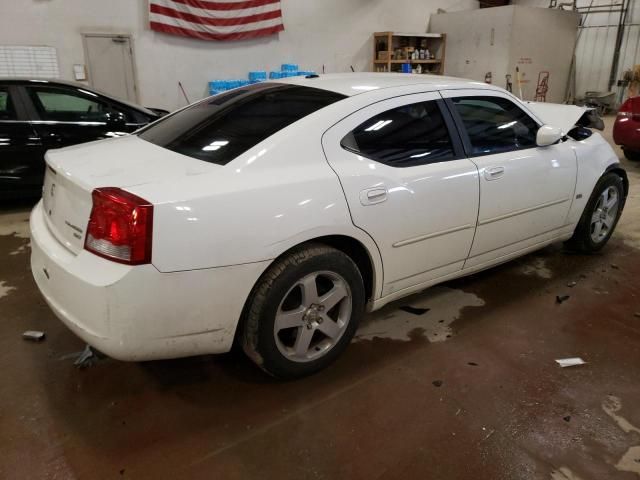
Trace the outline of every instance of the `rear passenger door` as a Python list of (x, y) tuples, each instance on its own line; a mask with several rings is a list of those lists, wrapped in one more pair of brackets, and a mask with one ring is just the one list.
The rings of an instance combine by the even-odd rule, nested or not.
[(384, 296), (460, 270), (471, 248), (478, 210), (479, 189), (477, 168), (465, 156), (450, 116), (439, 93), (433, 92), (399, 97), (374, 104), (352, 114), (327, 131), (322, 140), (327, 159), (340, 178), (354, 223), (374, 239), (380, 250), (384, 266)]
[(576, 158), (571, 148), (564, 142), (544, 147), (537, 147), (536, 136), (540, 123), (504, 93), (484, 90), (451, 90), (442, 92), (458, 124), (468, 156), (477, 165), (480, 175), (480, 204), (477, 229), (471, 252), (465, 268), (473, 267), (492, 262), (557, 237), (565, 226), (575, 187), (577, 169)]
[(15, 194), (22, 192), (32, 194), (39, 192), (41, 185), (44, 170), (43, 153), (41, 143), (28, 118), (21, 102), (19, 90), (14, 84), (0, 84), (0, 195)]

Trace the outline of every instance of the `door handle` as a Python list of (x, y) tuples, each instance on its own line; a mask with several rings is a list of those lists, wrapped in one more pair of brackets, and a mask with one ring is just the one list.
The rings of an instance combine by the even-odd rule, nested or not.
[(63, 139), (63, 138), (60, 134), (54, 133), (49, 133), (46, 137), (47, 141), (51, 143), (62, 143)]
[(504, 175), (505, 169), (505, 168), (501, 166), (498, 166), (494, 167), (489, 167), (484, 170), (484, 175), (485, 179), (489, 181), (494, 180), (500, 178)]
[(386, 188), (380, 187), (376, 187), (374, 188), (367, 189), (360, 192), (360, 201), (362, 205), (371, 205), (383, 202), (387, 199), (387, 192)]

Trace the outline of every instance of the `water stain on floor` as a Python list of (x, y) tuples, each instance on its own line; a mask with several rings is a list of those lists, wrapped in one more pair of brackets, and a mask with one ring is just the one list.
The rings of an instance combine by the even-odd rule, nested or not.
[(15, 287), (10, 286), (4, 281), (0, 281), (0, 298), (2, 298), (8, 295), (11, 291), (15, 290)]
[[(613, 420), (623, 432), (628, 433), (634, 432), (640, 435), (640, 429), (632, 424), (618, 413), (622, 408), (622, 403), (621, 399), (613, 395), (609, 395), (602, 404), (602, 408), (607, 415)], [(618, 470), (635, 473), (640, 475), (640, 445), (635, 445), (628, 448), (628, 449), (615, 466)]]
[(426, 338), (431, 342), (445, 341), (452, 333), (451, 324), (460, 317), (462, 310), (466, 307), (479, 307), (485, 304), (483, 300), (474, 294), (443, 286), (437, 286), (404, 300), (402, 304), (396, 303), (383, 308), (367, 316), (356, 333), (355, 342), (380, 338), (405, 341), (411, 341), (412, 331), (421, 330)]
[(609, 395), (602, 404), (602, 408), (607, 415), (614, 420), (621, 430), (622, 430), (626, 433), (635, 432), (640, 434), (640, 429), (632, 424), (617, 413), (622, 409), (622, 403), (621, 399), (613, 395)]
[(551, 471), (551, 480), (581, 480), (581, 478), (572, 472), (568, 467), (562, 467), (557, 470)]
[(19, 238), (28, 239), (30, 238), (29, 225), (29, 212), (16, 212), (18, 213), (3, 214), (2, 221), (0, 224), (0, 236), (5, 236), (14, 235)]
[(549, 267), (548, 269), (546, 262), (544, 258), (534, 257), (529, 260), (522, 265), (520, 269), (521, 273), (528, 276), (536, 276), (543, 279), (550, 279), (553, 277), (553, 273)]

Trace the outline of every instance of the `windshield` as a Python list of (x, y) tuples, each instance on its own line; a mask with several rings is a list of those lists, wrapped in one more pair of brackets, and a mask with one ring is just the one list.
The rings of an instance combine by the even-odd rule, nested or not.
[(287, 126), (320, 109), (346, 97), (334, 92), (303, 86), (273, 83), (261, 83), (238, 89), (206, 99), (161, 120), (140, 131), (140, 138), (178, 153), (219, 165), (225, 165), (236, 157)]

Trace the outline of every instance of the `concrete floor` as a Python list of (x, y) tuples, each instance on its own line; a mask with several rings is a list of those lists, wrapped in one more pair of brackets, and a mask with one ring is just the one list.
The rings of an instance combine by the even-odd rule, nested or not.
[[(631, 479), (640, 477), (640, 302), (637, 291), (640, 275), (640, 167), (624, 162), (631, 178), (631, 194), (616, 234), (599, 256), (569, 255), (558, 245), (472, 277), (448, 283), (399, 302), (369, 316), (346, 354), (326, 372), (296, 382), (280, 383), (267, 377), (239, 354), (134, 364), (104, 359), (83, 371), (72, 365), (84, 345), (57, 321), (39, 296), (28, 269), (27, 205), (6, 207), (0, 214), (0, 477), (4, 479), (199, 478), (230, 479), (240, 478), (463, 479)], [(36, 344), (23, 341), (20, 334), (26, 329), (46, 330), (46, 341)], [(554, 359), (581, 355), (589, 364), (562, 370)], [(419, 316), (399, 309), (406, 305), (431, 309)], [(557, 305), (555, 295), (570, 294), (569, 300)]]

